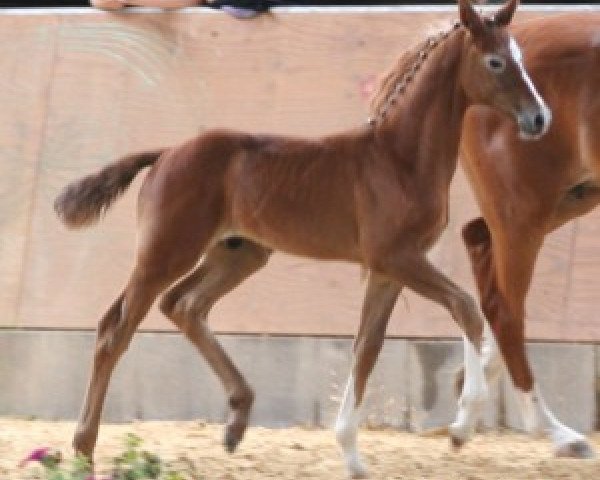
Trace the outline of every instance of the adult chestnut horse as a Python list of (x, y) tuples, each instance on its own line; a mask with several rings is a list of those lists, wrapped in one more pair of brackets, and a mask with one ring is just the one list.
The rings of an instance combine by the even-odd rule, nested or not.
[(453, 29), (426, 40), (417, 49), (404, 55), (386, 79), (377, 98), (374, 121), (351, 131), (312, 140), (248, 134), (221, 130), (206, 132), (174, 148), (128, 156), (68, 186), (55, 203), (56, 211), (68, 226), (79, 227), (96, 221), (141, 169), (152, 166), (139, 192), (137, 254), (129, 282), (99, 323), (92, 374), (74, 440), (76, 450), (91, 457), (95, 445), (103, 402), (113, 369), (154, 300), (162, 293), (161, 310), (194, 343), (222, 381), (229, 399), (230, 413), (225, 436), (226, 449), (233, 450), (244, 434), (253, 397), (250, 387), (209, 330), (205, 317), (216, 300), (264, 265), (273, 250), (320, 259), (344, 260), (363, 264), (370, 274), (352, 370), (335, 429), (351, 476), (360, 477), (366, 475), (355, 445), (359, 411), (366, 382), (381, 347), (390, 311), (401, 288), (405, 286), (446, 307), (465, 334), (465, 380), (456, 421), (450, 426), (453, 442), (462, 444), (472, 432), (478, 408), (487, 393), (480, 354), (483, 323), (473, 299), (428, 262), (426, 255), (447, 223), (448, 189), (456, 167), (463, 117), (470, 104), (485, 104), (513, 118), (522, 138), (536, 139), (550, 127), (550, 113), (524, 70), (516, 41), (506, 32), (518, 1), (511, 0), (491, 18), (482, 19), (467, 0), (459, 0), (460, 22)]
[[(525, 302), (537, 256), (546, 235), (566, 222), (591, 210), (600, 202), (600, 46), (600, 14), (585, 13), (558, 15), (514, 25), (511, 30), (523, 48), (527, 69), (553, 112), (553, 125), (540, 142), (522, 142), (511, 122), (486, 107), (477, 106), (470, 110), (465, 119), (461, 153), (462, 161), (484, 217), (473, 220), (464, 227), (463, 234), (476, 278), (483, 308), (518, 394), (527, 430), (545, 430), (550, 434), (558, 455), (588, 457), (594, 454), (584, 437), (561, 424), (546, 406), (536, 385), (526, 355), (524, 339)], [(500, 358), (492, 343), (492, 349), (486, 361), (486, 376), (493, 381), (503, 368)]]

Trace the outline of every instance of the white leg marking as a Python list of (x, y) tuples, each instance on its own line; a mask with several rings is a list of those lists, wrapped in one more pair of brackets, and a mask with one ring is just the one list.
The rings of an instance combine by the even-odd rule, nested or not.
[(356, 406), (354, 374), (350, 374), (338, 414), (335, 426), (335, 431), (337, 440), (342, 450), (348, 471), (352, 478), (367, 478), (367, 470), (361, 460), (357, 449), (356, 442), (357, 432), (361, 418), (360, 411), (360, 406)]
[(536, 402), (534, 402), (534, 392), (524, 392), (516, 388), (517, 396), (517, 402), (522, 418), (525, 432), (532, 434), (540, 434), (544, 432), (540, 424), (539, 413), (540, 413), (536, 407)]
[[(594, 451), (584, 436), (561, 423), (550, 410), (543, 399), (539, 389), (536, 384), (531, 392), (524, 392), (518, 389), (514, 389), (518, 405), (524, 424), (525, 432), (536, 434), (547, 434), (551, 437), (557, 456), (565, 455), (585, 458), (594, 457)], [(486, 379), (489, 384), (495, 383), (505, 370), (505, 365), (492, 332), (486, 324), (484, 335), (484, 342), (482, 346), (482, 353)]]
[(450, 431), (453, 441), (460, 445), (468, 440), (474, 430), (477, 419), (479, 418), (482, 407), (488, 395), (488, 391), (483, 368), (482, 359), (471, 342), (465, 337), (463, 337), (463, 342), (465, 354), (465, 376), (462, 394), (459, 400), (459, 407), (455, 421), (450, 426)]
[(536, 384), (531, 392), (524, 392), (515, 388), (518, 404), (520, 408), (524, 423), (525, 430), (529, 433), (539, 434), (546, 433), (551, 437), (557, 455), (562, 456), (570, 456), (589, 457), (594, 456), (594, 452), (584, 436), (561, 423), (550, 410), (545, 403), (540, 393), (539, 389)]
[(486, 383), (490, 386), (496, 384), (505, 370), (504, 362), (493, 334), (488, 325), (487, 322), (484, 322), (484, 330), (482, 346), (482, 360), (484, 368)]

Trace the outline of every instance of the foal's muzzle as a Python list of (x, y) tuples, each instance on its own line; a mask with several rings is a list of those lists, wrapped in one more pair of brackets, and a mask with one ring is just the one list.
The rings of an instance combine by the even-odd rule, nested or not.
[(552, 114), (550, 109), (547, 106), (543, 105), (539, 107), (525, 110), (517, 114), (517, 120), (520, 138), (524, 140), (536, 140), (543, 136), (548, 130), (552, 122)]

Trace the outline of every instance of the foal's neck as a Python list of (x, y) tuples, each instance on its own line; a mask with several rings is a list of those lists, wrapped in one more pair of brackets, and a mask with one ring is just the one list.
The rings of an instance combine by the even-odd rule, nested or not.
[(462, 120), (467, 107), (467, 100), (459, 83), (461, 58), (464, 46), (464, 28), (450, 33), (432, 52), (412, 81), (397, 99), (395, 108), (391, 109), (374, 127), (376, 137), (388, 152), (394, 162), (419, 173), (429, 181), (441, 182), (449, 184), (456, 168)]

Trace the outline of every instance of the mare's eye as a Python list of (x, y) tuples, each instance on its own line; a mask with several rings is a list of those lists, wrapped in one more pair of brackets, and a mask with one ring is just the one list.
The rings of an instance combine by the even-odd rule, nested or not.
[(494, 55), (485, 55), (485, 64), (489, 70), (495, 73), (499, 73), (503, 72), (506, 66), (505, 60), (501, 57)]

